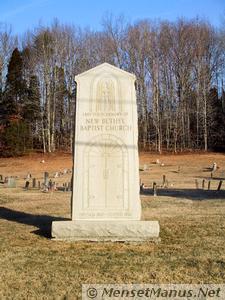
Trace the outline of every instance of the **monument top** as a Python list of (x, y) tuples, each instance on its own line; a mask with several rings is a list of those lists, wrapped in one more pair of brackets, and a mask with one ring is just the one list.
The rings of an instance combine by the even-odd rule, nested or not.
[(122, 74), (120, 75), (123, 76), (130, 77), (135, 80), (136, 78), (137, 77), (133, 74), (119, 68), (110, 64), (105, 62), (90, 69), (77, 75), (76, 74), (76, 79), (78, 79), (84, 76), (88, 76), (90, 73), (90, 75), (105, 72), (115, 73), (118, 77), (118, 74)]

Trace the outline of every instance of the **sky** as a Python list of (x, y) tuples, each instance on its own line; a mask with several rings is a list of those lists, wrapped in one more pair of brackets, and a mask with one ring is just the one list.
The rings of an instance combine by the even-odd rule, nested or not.
[(143, 19), (162, 20), (168, 20), (173, 21), (180, 17), (184, 17), (190, 19), (197, 16), (206, 19), (211, 22), (214, 26), (219, 27), (225, 17), (225, 0), (0, 0), (0, 23), (6, 23), (12, 25), (13, 32), (20, 35), (39, 24), (44, 25), (49, 25), (56, 18), (63, 23), (76, 25), (84, 28), (88, 27), (94, 30), (101, 30), (102, 20), (105, 15), (110, 14), (116, 16), (123, 15), (128, 21), (133, 22)]

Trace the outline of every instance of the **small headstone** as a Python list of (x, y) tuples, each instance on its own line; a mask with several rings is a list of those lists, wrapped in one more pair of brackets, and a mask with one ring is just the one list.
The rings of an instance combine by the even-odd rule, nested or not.
[(7, 182), (7, 186), (10, 188), (15, 188), (16, 186), (16, 179), (12, 177), (9, 177)]
[(29, 188), (30, 181), (29, 183), (28, 179), (25, 183), (25, 189), (28, 190)]
[(50, 179), (48, 184), (49, 188), (49, 190), (52, 190), (53, 186), (53, 183), (51, 179)]
[(4, 180), (3, 179), (3, 175), (0, 175), (0, 181)]
[(163, 180), (162, 185), (165, 189), (166, 185), (166, 175), (163, 175)]
[(196, 190), (197, 189), (199, 189), (199, 184), (197, 179), (195, 179)]
[(206, 188), (205, 187), (205, 179), (203, 179), (202, 184), (202, 189)]
[(57, 189), (57, 185), (54, 181), (53, 184), (52, 188), (55, 192)]
[(32, 188), (36, 188), (36, 178), (33, 178), (32, 183)]
[(31, 173), (28, 173), (26, 177), (27, 180), (30, 180), (32, 177)]
[(44, 172), (44, 185), (47, 186), (48, 186), (49, 180), (49, 173), (48, 172)]
[(148, 168), (147, 164), (144, 164), (143, 169), (145, 172)]
[(38, 182), (38, 188), (40, 191), (41, 188), (41, 184), (39, 180)]
[(59, 172), (55, 172), (54, 177), (54, 178), (58, 178), (59, 176)]
[(215, 172), (217, 169), (217, 164), (218, 163), (214, 162), (212, 168), (212, 172)]
[(141, 183), (140, 188), (140, 192), (143, 192), (144, 190), (144, 183)]

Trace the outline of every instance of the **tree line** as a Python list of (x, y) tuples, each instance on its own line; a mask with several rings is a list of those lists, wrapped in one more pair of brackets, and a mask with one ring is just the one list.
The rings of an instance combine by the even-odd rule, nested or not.
[(62, 24), (56, 19), (51, 26), (39, 27), (27, 32), (20, 38), (13, 35), (9, 27), (5, 25), (0, 25), (0, 152), (2, 156), (18, 155), (33, 150), (40, 150), (44, 152), (53, 152), (57, 150), (72, 150), (73, 141), (74, 115), (76, 99), (76, 75), (101, 63), (107, 62), (136, 75), (136, 90), (138, 110), (139, 144), (140, 149), (160, 152), (165, 151), (175, 152), (190, 150), (225, 150), (225, 94), (224, 87), (225, 65), (225, 31), (222, 26), (217, 30), (209, 23), (201, 19), (188, 20), (180, 19), (175, 22), (143, 20), (133, 23), (128, 23), (121, 17), (108, 16), (103, 20), (102, 31), (95, 31)]

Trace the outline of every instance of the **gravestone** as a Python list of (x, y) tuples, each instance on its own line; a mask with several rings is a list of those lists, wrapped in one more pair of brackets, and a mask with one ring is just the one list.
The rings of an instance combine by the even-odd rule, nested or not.
[(33, 178), (32, 183), (32, 188), (36, 188), (36, 178)]
[(76, 77), (77, 87), (77, 96), (74, 163), (73, 175), (72, 210), (72, 221), (56, 221), (52, 223), (52, 236), (57, 239), (104, 241), (142, 241), (157, 238), (159, 234), (159, 225), (157, 221), (141, 221), (141, 204), (139, 196), (139, 166), (138, 151), (137, 108), (135, 90), (135, 76), (111, 65), (105, 63), (81, 74)]
[(10, 188), (15, 188), (16, 186), (16, 179), (12, 177), (9, 177), (7, 182), (7, 186)]
[(31, 179), (32, 177), (31, 173), (28, 173), (26, 177), (27, 180)]
[(57, 178), (59, 177), (59, 172), (55, 172), (54, 176), (52, 177)]
[(53, 187), (53, 183), (51, 179), (50, 178), (48, 185), (48, 186), (51, 191)]
[(27, 191), (29, 188), (30, 182), (27, 180), (25, 183), (25, 187), (24, 187)]
[(49, 182), (49, 173), (48, 172), (44, 172), (44, 185), (47, 186), (48, 186)]

